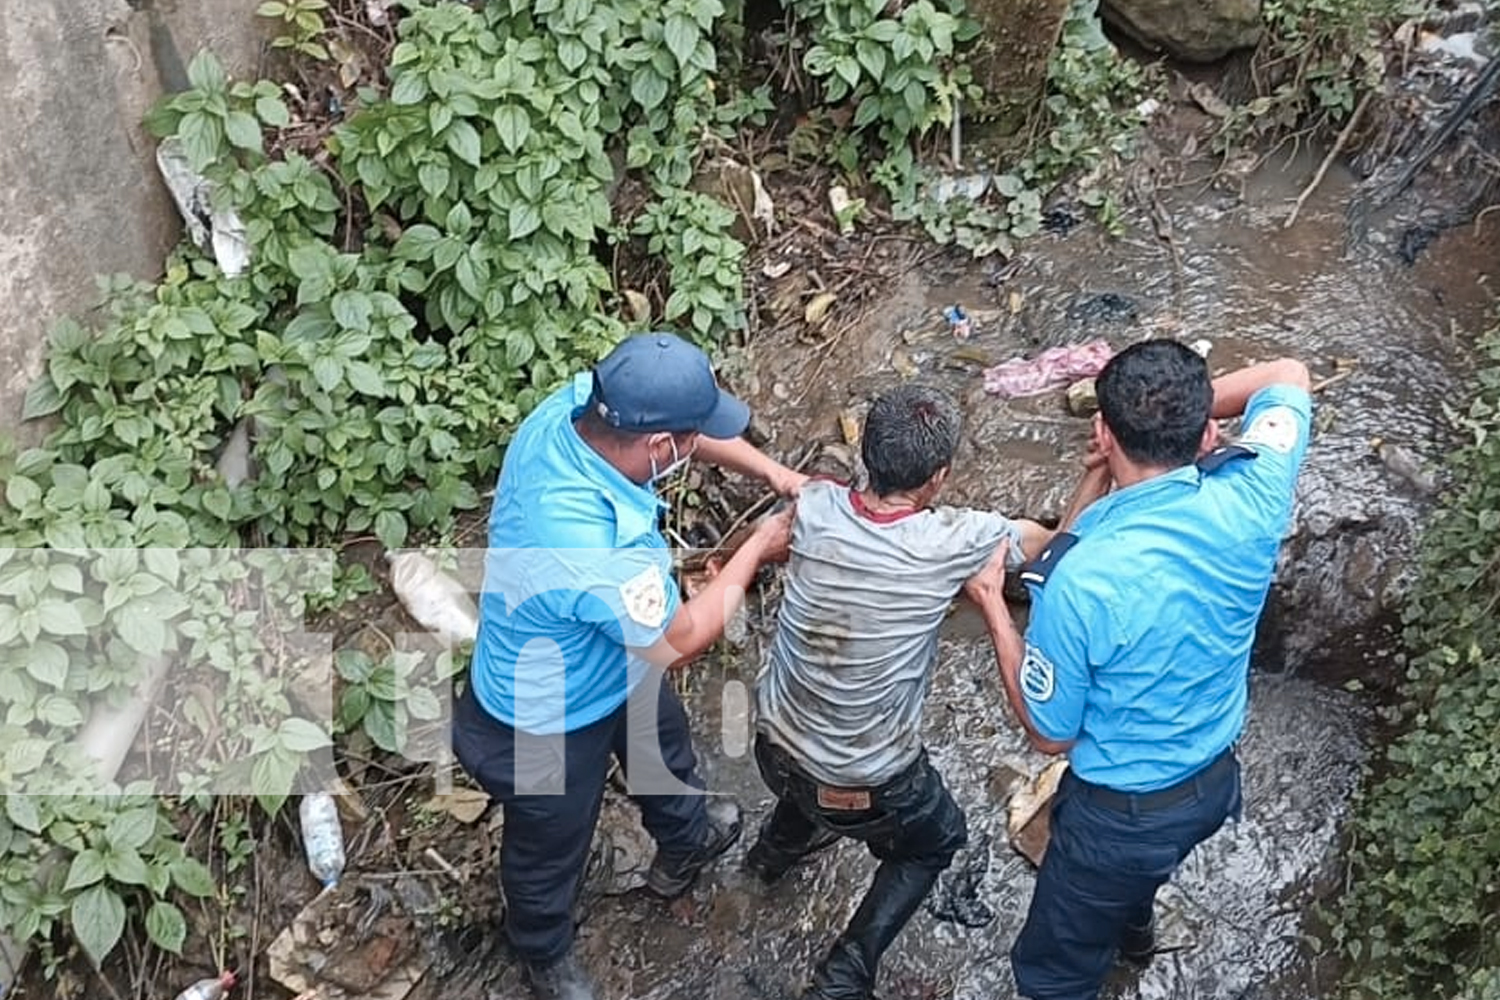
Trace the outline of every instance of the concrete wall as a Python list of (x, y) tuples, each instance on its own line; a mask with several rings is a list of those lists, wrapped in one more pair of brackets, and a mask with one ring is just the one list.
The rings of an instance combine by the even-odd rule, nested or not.
[(25, 390), (42, 368), (46, 332), (59, 317), (81, 314), (97, 302), (94, 275), (124, 271), (147, 279), (159, 275), (163, 257), (180, 232), (176, 211), (155, 169), (153, 139), (138, 125), (143, 114), (164, 90), (186, 85), (183, 66), (202, 46), (215, 50), (234, 76), (253, 76), (262, 46), (252, 0), (5, 0), (0, 7), (0, 135), (0, 433), (17, 431), (24, 440), (36, 440), (41, 427), (18, 427)]

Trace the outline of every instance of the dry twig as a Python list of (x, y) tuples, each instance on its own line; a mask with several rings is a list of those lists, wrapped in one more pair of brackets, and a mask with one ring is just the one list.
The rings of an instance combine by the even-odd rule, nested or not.
[(1312, 179), (1299, 195), (1291, 212), (1283, 224), (1283, 229), (1288, 229), (1294, 224), (1306, 201), (1322, 182), (1328, 170), (1347, 144), (1363, 114), (1373, 97), (1374, 91), (1368, 91), (1356, 107)]

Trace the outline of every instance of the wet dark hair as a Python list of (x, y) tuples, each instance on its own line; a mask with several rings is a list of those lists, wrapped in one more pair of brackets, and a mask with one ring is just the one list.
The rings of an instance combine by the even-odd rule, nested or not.
[(926, 483), (941, 469), (951, 464), (959, 442), (962, 420), (956, 401), (939, 389), (918, 384), (904, 384), (881, 395), (873, 404), (866, 418), (862, 443), (862, 455), (869, 477), (869, 487), (879, 497), (899, 491), (914, 489)]
[(1097, 397), (1103, 418), (1128, 459), (1144, 465), (1178, 467), (1194, 462), (1212, 409), (1213, 389), (1205, 360), (1178, 341), (1160, 339), (1136, 343), (1108, 361), (1096, 382)]

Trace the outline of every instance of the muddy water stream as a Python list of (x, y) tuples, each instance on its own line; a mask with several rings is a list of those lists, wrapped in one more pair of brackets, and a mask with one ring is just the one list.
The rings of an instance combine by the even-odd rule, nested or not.
[[(1068, 414), (1061, 393), (1008, 402), (983, 394), (980, 368), (1043, 347), (1104, 337), (1117, 348), (1151, 334), (1212, 341), (1210, 363), (1217, 371), (1290, 352), (1307, 360), (1318, 378), (1351, 371), (1318, 395), (1317, 436), (1301, 481), (1296, 518), (1257, 651), (1250, 718), (1243, 742), (1246, 813), (1200, 849), (1158, 899), (1163, 953), (1141, 974), (1121, 972), (1106, 995), (1147, 998), (1316, 998), (1326, 986), (1306, 914), (1334, 875), (1340, 822), (1372, 738), (1370, 694), (1344, 690), (1350, 677), (1379, 688), (1391, 674), (1393, 604), (1410, 578), (1413, 536), (1431, 500), (1371, 447), (1377, 437), (1434, 462), (1448, 445), (1442, 409), (1461, 384), (1468, 335), (1480, 327), (1498, 257), (1496, 238), (1468, 230), (1447, 232), (1410, 267), (1395, 255), (1403, 220), (1394, 216), (1373, 227), (1370, 242), (1345, 255), (1343, 213), (1350, 180), (1331, 174), (1287, 231), (1280, 222), (1317, 162), (1277, 160), (1233, 189), (1188, 184), (1164, 193), (1177, 253), (1139, 218), (1124, 239), (1106, 239), (1089, 226), (1034, 241), (1014, 265), (956, 261), (902, 277), (860, 328), (825, 345), (753, 344), (752, 396), (778, 447), (838, 438), (838, 413), (912, 373), (947, 386), (965, 402), (968, 438), (947, 500), (1039, 517), (1059, 512), (1072, 485), (1089, 424)], [(745, 645), (696, 669), (686, 681), (709, 785), (737, 796), (748, 811), (746, 841), (684, 901), (667, 909), (637, 890), (650, 849), (627, 806), (612, 798), (600, 834), (606, 870), (593, 881), (579, 946), (608, 996), (676, 1000), (794, 997), (858, 901), (875, 866), (861, 846), (845, 843), (771, 889), (751, 882), (735, 866), (770, 804), (745, 748), (744, 686), (752, 682), (771, 608)], [(971, 844), (894, 948), (882, 971), (882, 997), (1005, 1000), (1015, 995), (1006, 955), (1022, 921), (1034, 875), (1006, 840), (1005, 805), (1015, 772), (1034, 774), (1046, 761), (1026, 747), (1005, 711), (989, 646), (960, 620), (945, 638), (926, 718), (930, 752), (969, 815)], [(503, 964), (465, 970), (459, 981), (508, 997), (524, 996), (514, 971)], [(973, 338), (960, 346), (946, 332), (940, 309), (961, 302), (976, 321)]]

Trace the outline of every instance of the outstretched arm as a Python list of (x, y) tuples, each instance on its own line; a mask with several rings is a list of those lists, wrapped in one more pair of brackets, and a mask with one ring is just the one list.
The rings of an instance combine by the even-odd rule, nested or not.
[(1312, 381), (1305, 363), (1292, 358), (1283, 358), (1274, 361), (1255, 364), (1221, 376), (1212, 382), (1214, 394), (1212, 413), (1214, 420), (1241, 416), (1254, 393), (1271, 385), (1288, 384), (1309, 392)]
[(715, 465), (764, 481), (770, 488), (783, 497), (794, 498), (808, 477), (774, 460), (741, 437), (730, 439), (717, 439), (701, 436), (697, 440), (697, 453), (705, 460)]
[(1059, 754), (1067, 751), (1072, 743), (1046, 739), (1036, 728), (1030, 717), (1020, 688), (1019, 675), (1024, 654), (1024, 643), (1012, 620), (1003, 595), (1007, 542), (1002, 542), (988, 564), (964, 585), (964, 591), (980, 610), (997, 656), (1001, 680), (1011, 707), (1033, 746), (1043, 753)]

